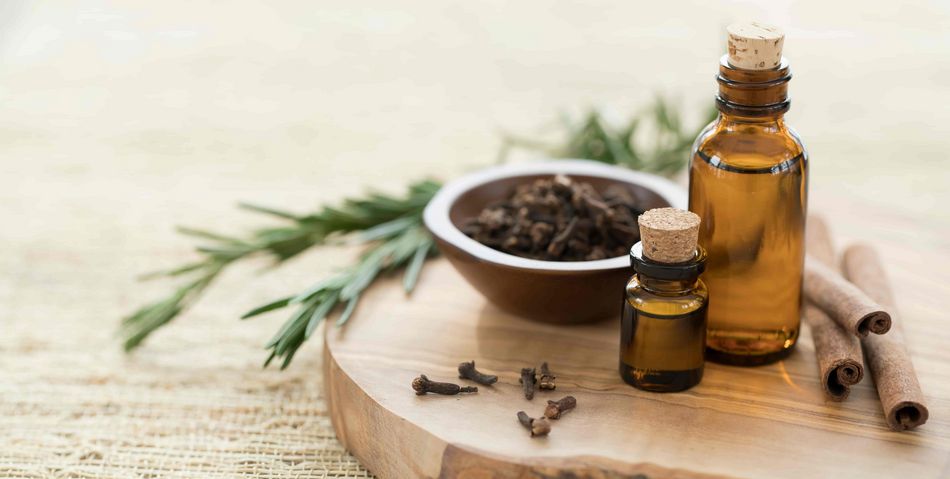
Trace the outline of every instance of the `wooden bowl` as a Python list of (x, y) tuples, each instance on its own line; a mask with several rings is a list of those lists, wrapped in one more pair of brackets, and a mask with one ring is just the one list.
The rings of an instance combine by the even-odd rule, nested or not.
[(560, 173), (591, 184), (601, 192), (613, 183), (624, 186), (639, 200), (642, 209), (669, 206), (687, 208), (687, 194), (682, 188), (659, 176), (585, 160), (557, 160), (543, 162), (511, 164), (489, 168), (459, 178), (445, 185), (423, 211), (425, 224), (432, 233), (440, 250), (463, 277), (489, 301), (502, 309), (526, 318), (544, 322), (561, 324), (590, 322), (618, 315), (621, 307), (623, 289), (632, 272), (628, 255), (593, 261), (544, 261), (519, 257), (490, 248), (466, 236), (459, 228), (466, 219), (477, 215), (488, 203), (507, 197), (517, 185)]

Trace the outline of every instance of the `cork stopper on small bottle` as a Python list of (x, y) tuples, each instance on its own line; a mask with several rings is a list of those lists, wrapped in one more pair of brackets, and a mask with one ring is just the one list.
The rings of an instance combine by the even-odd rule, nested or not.
[(727, 27), (728, 41), (728, 63), (735, 68), (751, 70), (764, 70), (778, 67), (781, 63), (784, 33), (780, 28), (755, 22), (734, 23)]
[(675, 208), (656, 208), (643, 213), (638, 220), (644, 256), (653, 261), (661, 263), (682, 263), (692, 260), (696, 253), (700, 218), (695, 213)]

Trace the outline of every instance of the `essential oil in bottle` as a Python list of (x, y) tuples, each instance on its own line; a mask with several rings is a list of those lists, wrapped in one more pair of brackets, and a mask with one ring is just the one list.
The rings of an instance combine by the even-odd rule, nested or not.
[(699, 383), (703, 375), (708, 295), (703, 281), (699, 279), (706, 262), (705, 252), (697, 244), (700, 221), (698, 216), (690, 212), (673, 208), (662, 208), (646, 211), (638, 220), (642, 240), (634, 245), (630, 254), (635, 273), (626, 286), (621, 320), (620, 375), (624, 381), (640, 389), (656, 392), (672, 392), (685, 390)]
[(710, 254), (704, 279), (715, 300), (708, 310), (707, 358), (713, 361), (749, 366), (777, 361), (790, 353), (799, 336), (807, 188), (807, 154), (798, 136), (783, 120), (789, 108), (787, 89), (791, 75), (787, 61), (782, 56), (784, 34), (777, 28), (754, 23), (728, 26), (728, 53), (720, 59), (717, 104), (720, 114), (699, 136), (694, 144), (689, 171), (690, 190), (689, 209), (702, 219), (698, 241)]

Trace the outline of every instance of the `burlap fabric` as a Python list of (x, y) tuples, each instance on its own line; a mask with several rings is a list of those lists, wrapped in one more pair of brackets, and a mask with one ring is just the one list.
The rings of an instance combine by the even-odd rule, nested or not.
[[(262, 356), (253, 334), (232, 334), (241, 324), (212, 321), (216, 326), (201, 325), (202, 317), (190, 316), (169, 328), (169, 332), (132, 357), (124, 358), (109, 335), (114, 318), (98, 317), (90, 302), (82, 302), (80, 308), (87, 308), (89, 321), (56, 323), (58, 310), (26, 317), (19, 314), (29, 310), (60, 309), (50, 303), (42, 304), (41, 293), (9, 283), (18, 278), (30, 284), (29, 266), (3, 279), (4, 328), (0, 342), (0, 478), (16, 478), (275, 477), (313, 478), (370, 476), (344, 449), (334, 436), (322, 393), (318, 345), (313, 344), (288, 371), (261, 370), (258, 361)], [(51, 283), (45, 293), (54, 296), (68, 294)]]

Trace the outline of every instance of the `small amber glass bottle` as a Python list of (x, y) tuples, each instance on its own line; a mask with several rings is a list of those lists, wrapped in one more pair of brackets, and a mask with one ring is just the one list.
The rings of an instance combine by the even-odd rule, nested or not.
[[(650, 244), (654, 239), (647, 233), (641, 221), (641, 233), (643, 241), (633, 246), (630, 255), (635, 273), (626, 286), (621, 316), (621, 335), (619, 368), (622, 379), (636, 388), (656, 392), (672, 392), (685, 390), (699, 383), (703, 375), (708, 295), (705, 285), (699, 277), (705, 268), (706, 256), (704, 250), (696, 245), (695, 238), (691, 242), (681, 242), (678, 246), (685, 248), (689, 253), (673, 262), (658, 261), (644, 255), (644, 249), (656, 251)], [(653, 258), (670, 259), (654, 254)], [(652, 210), (643, 216), (660, 210)]]
[(701, 133), (694, 144), (689, 173), (690, 185), (689, 209), (702, 219), (699, 240), (710, 256), (704, 279), (715, 301), (708, 310), (707, 359), (729, 364), (750, 366), (772, 362), (785, 357), (796, 343), (799, 334), (808, 166), (807, 154), (798, 136), (785, 122), (783, 116), (789, 108), (787, 89), (791, 76), (788, 64), (780, 55), (784, 37), (777, 28), (755, 24), (741, 24), (729, 26), (729, 53), (721, 58), (719, 69), (717, 105), (721, 115)]

